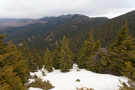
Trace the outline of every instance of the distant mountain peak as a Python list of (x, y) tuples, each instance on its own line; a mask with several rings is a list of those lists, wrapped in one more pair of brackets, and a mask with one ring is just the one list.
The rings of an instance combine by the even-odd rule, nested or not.
[(66, 18), (70, 18), (74, 15), (70, 14), (66, 14), (68, 15), (63, 15), (57, 17)]

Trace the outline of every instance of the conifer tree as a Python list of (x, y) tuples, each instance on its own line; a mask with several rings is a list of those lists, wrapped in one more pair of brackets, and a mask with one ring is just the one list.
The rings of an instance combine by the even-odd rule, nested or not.
[(29, 77), (29, 71), (26, 64), (24, 59), (22, 58), (21, 54), (16, 47), (10, 40), (9, 45), (5, 45), (5, 42), (4, 44), (3, 40), (5, 36), (5, 33), (4, 35), (0, 35), (0, 88), (3, 90), (24, 90), (24, 85), (27, 81)]
[(35, 57), (38, 68), (39, 69), (41, 69), (43, 66), (43, 61), (39, 54), (36, 54), (36, 57)]
[(6, 34), (2, 34), (1, 36), (0, 34), (0, 55), (5, 54), (3, 53), (7, 53), (6, 52), (5, 44), (3, 40), (5, 39)]
[[(125, 68), (123, 68), (123, 72), (122, 73), (124, 76), (128, 77), (129, 79), (127, 83), (124, 82), (122, 82), (122, 84), (123, 86), (119, 86), (119, 90), (135, 90), (135, 67), (132, 66), (131, 62), (129, 61), (128, 62), (125, 62), (126, 67)], [(128, 83), (128, 84), (127, 84)]]
[(127, 22), (122, 26), (121, 30), (119, 30), (117, 34), (116, 39), (109, 47), (109, 50), (113, 50), (114, 49), (120, 45), (121, 45), (122, 42), (128, 37), (128, 33)]
[(122, 89), (127, 90), (134, 90), (135, 88), (135, 43), (132, 37), (131, 36), (127, 36), (129, 37), (124, 41), (122, 43), (121, 49), (125, 49), (121, 52), (124, 52), (122, 54), (123, 58), (122, 58), (125, 62), (125, 66), (122, 67), (122, 73), (121, 71), (122, 75), (123, 75), (127, 77), (128, 79), (129, 77), (128, 85), (124, 82), (122, 83), (123, 85), (123, 87), (120, 87), (120, 90), (124, 90)]
[(26, 90), (26, 89), (23, 85), (20, 78), (17, 76), (15, 72), (13, 72), (14, 68), (10, 66), (6, 66), (0, 69), (0, 90)]
[(45, 68), (50, 72), (54, 71), (53, 70), (52, 68), (53, 66), (53, 59), (51, 53), (48, 48), (47, 48), (45, 52), (43, 61), (44, 61)]
[(25, 40), (23, 38), (23, 47), (22, 54), (25, 60), (26, 58), (27, 62), (27, 63), (29, 70), (33, 72), (36, 71), (38, 66), (37, 65), (35, 58), (30, 51)]
[(62, 72), (66, 72), (70, 70), (68, 69), (71, 69), (73, 64), (72, 57), (72, 53), (70, 49), (69, 48), (69, 40), (65, 38), (67, 37), (64, 36), (62, 42), (61, 50), (60, 59), (60, 69)]
[(110, 45), (109, 50), (109, 60), (108, 60), (110, 64), (110, 67), (109, 65), (111, 72), (112, 70), (112, 74), (119, 75), (123, 75), (120, 73), (124, 70), (122, 69), (125, 68), (125, 62), (130, 61), (133, 66), (135, 66), (134, 64), (135, 62), (135, 55), (134, 57), (135, 53), (135, 44), (134, 40), (131, 35), (129, 37), (128, 32), (127, 25), (125, 24), (119, 32), (118, 31), (117, 37), (115, 42)]
[(59, 69), (60, 67), (60, 56), (61, 58), (60, 53), (61, 55), (60, 51), (60, 47), (58, 46), (57, 46), (54, 52), (53, 57), (53, 66), (55, 69)]
[(89, 65), (86, 64), (90, 63), (87, 61), (89, 61), (93, 58), (92, 57), (95, 53), (96, 52), (98, 51), (100, 46), (101, 46), (100, 43), (100, 41), (95, 42), (94, 39), (93, 33), (91, 29), (89, 36), (89, 39), (84, 42), (84, 44), (83, 44), (81, 49), (80, 50), (78, 61), (78, 64), (79, 68), (86, 68), (87, 66), (87, 69)]
[(6, 63), (6, 65), (10, 65), (13, 66), (14, 69), (13, 72), (17, 72), (17, 77), (18, 75), (21, 79), (24, 85), (25, 82), (26, 83), (29, 77), (29, 73), (30, 75), (28, 68), (28, 66), (26, 64), (26, 60), (23, 59), (22, 55), (18, 50), (16, 46), (11, 42), (13, 41), (10, 41), (8, 45), (8, 53), (9, 55), (4, 59)]

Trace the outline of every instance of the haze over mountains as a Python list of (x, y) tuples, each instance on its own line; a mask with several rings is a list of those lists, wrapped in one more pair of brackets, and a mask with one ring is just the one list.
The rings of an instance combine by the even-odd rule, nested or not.
[(49, 47), (52, 51), (54, 47), (61, 43), (62, 38), (64, 35), (69, 38), (70, 42), (70, 47), (73, 52), (77, 52), (80, 48), (82, 44), (88, 37), (91, 28), (92, 30), (93, 28), (93, 33), (96, 40), (100, 39), (99, 40), (101, 41), (102, 47), (106, 47), (111, 43), (113, 42), (117, 32), (126, 21), (127, 21), (130, 32), (134, 33), (133, 34), (134, 37), (135, 35), (135, 11), (133, 11), (112, 19), (109, 19), (106, 17), (89, 18), (88, 16), (76, 14), (72, 15), (63, 15), (56, 17), (46, 17), (39, 19), (0, 19), (0, 33), (7, 33), (6, 41), (12, 40), (16, 45), (20, 46), (22, 45), (23, 37), (27, 42), (28, 44), (31, 48), (36, 47), (36, 49), (40, 50), (44, 50), (47, 47)]
[(11, 27), (18, 27), (23, 26), (34, 23), (38, 22), (38, 20), (36, 19), (21, 19), (7, 18), (3, 18), (1, 19), (0, 20), (0, 30), (3, 29)]

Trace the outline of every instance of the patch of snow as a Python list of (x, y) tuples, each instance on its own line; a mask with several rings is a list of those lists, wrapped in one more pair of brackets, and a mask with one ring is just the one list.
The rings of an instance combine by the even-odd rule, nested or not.
[(36, 88), (30, 87), (29, 90), (42, 90), (44, 89)]
[[(32, 75), (36, 74), (37, 76), (42, 78), (44, 80), (49, 80), (52, 85), (56, 87), (50, 90), (76, 90), (76, 87), (80, 88), (82, 87), (93, 88), (95, 90), (117, 90), (119, 88), (118, 85), (121, 85), (119, 81), (120, 79), (123, 82), (127, 82), (128, 80), (128, 79), (122, 76), (117, 76), (106, 74), (100, 74), (85, 70), (86, 69), (79, 69), (81, 71), (77, 71), (78, 69), (78, 67), (75, 63), (73, 66), (73, 69), (69, 70), (71, 71), (69, 72), (62, 73), (60, 70), (54, 70), (54, 71), (49, 73), (49, 72), (46, 71), (48, 70), (45, 70), (46, 76), (42, 76), (42, 72), (41, 71), (45, 69), (39, 70), (37, 71), (39, 72), (29, 73)], [(42, 90), (40, 89), (31, 89), (31, 88), (28, 90)], [(77, 79), (80, 79), (80, 82), (76, 82)], [(33, 79), (30, 79), (30, 83), (31, 81)]]

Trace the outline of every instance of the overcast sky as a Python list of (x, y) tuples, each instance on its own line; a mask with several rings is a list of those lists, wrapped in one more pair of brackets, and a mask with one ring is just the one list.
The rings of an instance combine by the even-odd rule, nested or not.
[(90, 17), (99, 17), (103, 16), (105, 17), (112, 18), (120, 15), (130, 11), (135, 10), (135, 0), (0, 0), (0, 18), (40, 18), (46, 16), (56, 16), (68, 14), (81, 14), (86, 15)]

